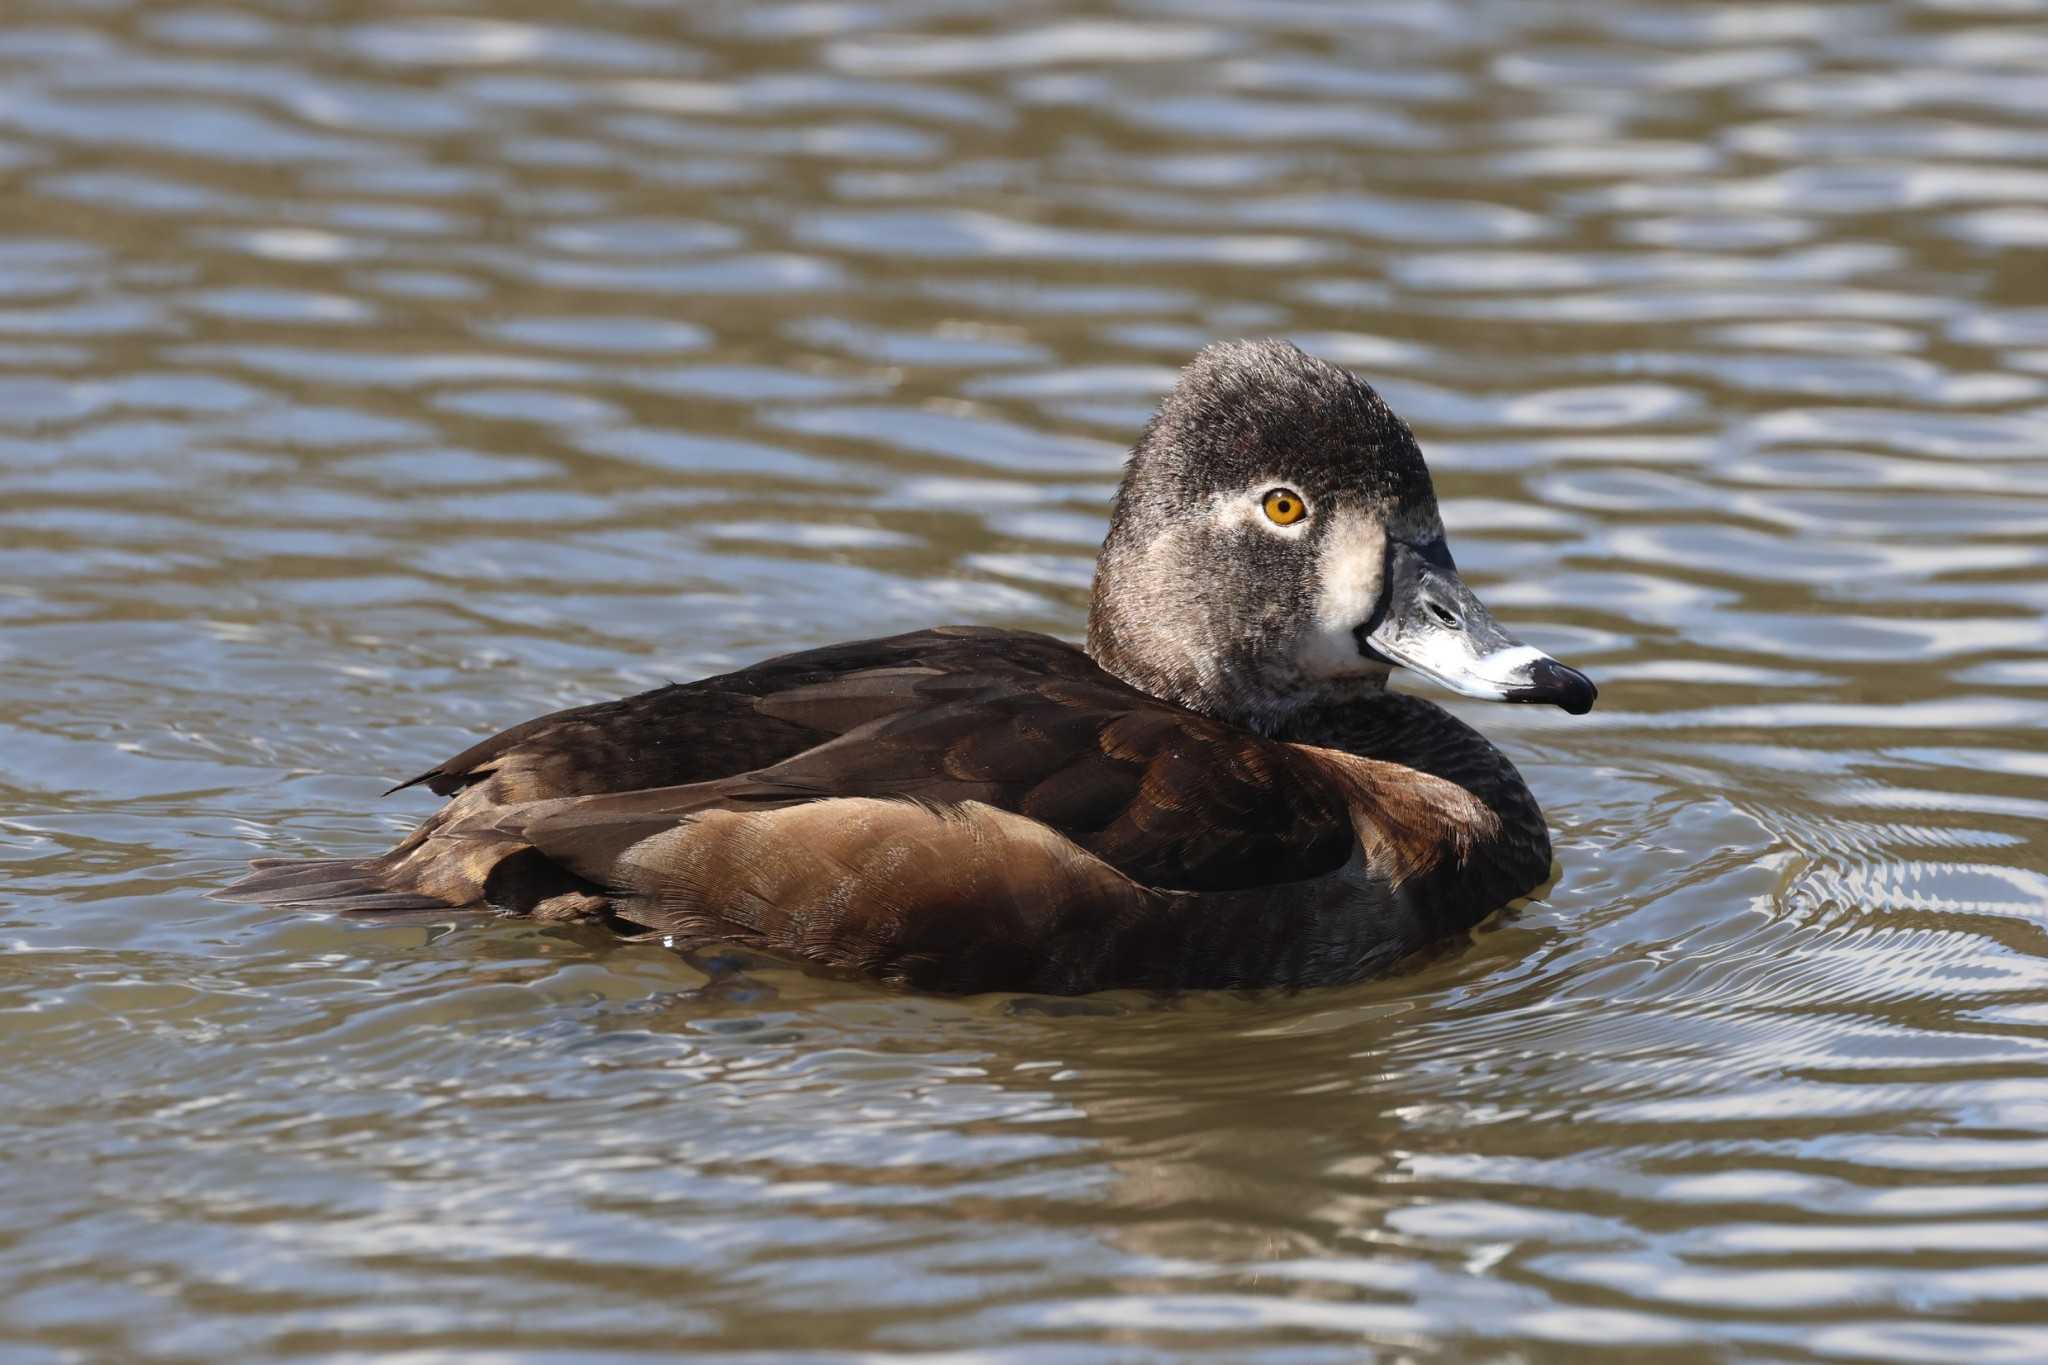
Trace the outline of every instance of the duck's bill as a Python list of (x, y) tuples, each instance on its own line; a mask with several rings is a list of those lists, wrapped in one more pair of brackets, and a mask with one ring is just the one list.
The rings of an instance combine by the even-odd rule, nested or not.
[(1512, 702), (1553, 704), (1574, 715), (1587, 713), (1596, 701), (1597, 689), (1586, 676), (1507, 634), (1457, 575), (1442, 540), (1420, 548), (1396, 541), (1390, 546), (1385, 590), (1377, 616), (1357, 631), (1361, 648), (1390, 663), (1405, 667), (1451, 690), (1470, 697)]

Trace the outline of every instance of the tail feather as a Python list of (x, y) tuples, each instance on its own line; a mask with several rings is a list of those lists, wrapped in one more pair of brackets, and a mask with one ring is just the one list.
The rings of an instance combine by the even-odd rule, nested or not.
[(361, 912), (451, 908), (448, 902), (440, 898), (389, 887), (380, 881), (376, 863), (341, 860), (298, 862), (276, 859), (253, 860), (249, 876), (213, 894), (219, 900), (294, 906), (343, 912)]

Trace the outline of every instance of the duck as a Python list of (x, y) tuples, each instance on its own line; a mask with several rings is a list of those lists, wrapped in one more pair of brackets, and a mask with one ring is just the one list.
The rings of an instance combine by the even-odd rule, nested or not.
[(805, 968), (923, 992), (1295, 991), (1374, 978), (1470, 929), (1554, 876), (1545, 816), (1512, 762), (1473, 728), (1427, 698), (1387, 687), (1396, 667), (1468, 697), (1590, 711), (1598, 693), (1587, 676), (1508, 634), (1459, 577), (1417, 439), (1367, 382), (1280, 339), (1212, 343), (1183, 369), (1126, 460), (1096, 567), (1084, 645), (1029, 631), (964, 624), (808, 649), (723, 674), (547, 714), (503, 730), (390, 790), (423, 787), (445, 801), (397, 846), (369, 860), (259, 860), (222, 898), (346, 914), (461, 909), (593, 925), (686, 949), (740, 947)]

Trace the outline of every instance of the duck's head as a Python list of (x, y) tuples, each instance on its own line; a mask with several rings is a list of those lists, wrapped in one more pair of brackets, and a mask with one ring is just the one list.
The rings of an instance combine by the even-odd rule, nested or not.
[(1195, 357), (1147, 427), (1129, 460), (1097, 571), (1089, 623), (1089, 653), (1106, 669), (1147, 692), (1254, 728), (1270, 729), (1296, 709), (1382, 688), (1392, 665), (1407, 668), (1463, 695), (1503, 701), (1551, 703), (1577, 715), (1591, 708), (1597, 692), (1586, 676), (1510, 636), (1459, 578), (1449, 550), (1429, 475), (1411, 432), (1366, 383), (1286, 342), (1248, 341), (1211, 345)]

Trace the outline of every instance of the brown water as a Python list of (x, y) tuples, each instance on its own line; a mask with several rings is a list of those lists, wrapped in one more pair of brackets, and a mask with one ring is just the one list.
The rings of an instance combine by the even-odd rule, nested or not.
[[(699, 1350), (739, 1360), (987, 1350), (1022, 1360), (2041, 1360), (2048, 1339), (2048, 9), (2035, 0), (1741, 6), (1136, 1), (1119, 9), (889, 0), (738, 4), (11, 3), (0, 15), (0, 841), (0, 1353), (8, 1360), (595, 1359)], [(540, 711), (836, 639), (959, 620), (1076, 632), (1118, 457), (1179, 362), (1206, 339), (1277, 332), (1371, 376), (1424, 437), (1461, 564), (1501, 616), (1601, 682), (1592, 717), (1458, 704), (1514, 755), (1552, 817), (1562, 874), (1555, 891), (1408, 979), (1281, 1000), (917, 1000), (511, 922), (343, 923), (203, 900), (250, 856), (376, 850), (431, 803), (377, 792), (489, 730)]]

